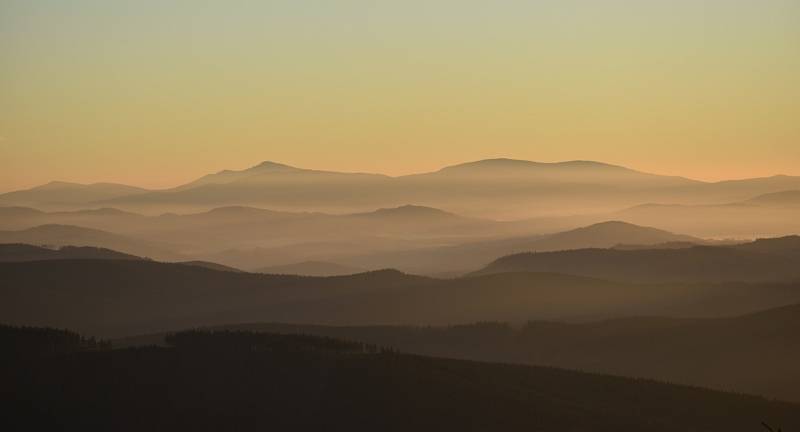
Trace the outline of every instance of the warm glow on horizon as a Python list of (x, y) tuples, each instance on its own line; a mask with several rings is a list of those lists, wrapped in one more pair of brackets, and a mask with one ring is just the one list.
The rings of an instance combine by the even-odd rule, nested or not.
[(434, 170), (463, 161), (502, 157), (540, 161), (595, 160), (649, 172), (710, 180), (800, 173), (800, 2), (783, 0), (632, 1), (546, 0), (534, 2), (501, 1), (371, 2), (364, 0), (185, 3), (178, 1), (106, 2), (5, 0), (0, 7), (0, 192), (25, 188), (52, 181), (115, 182), (151, 188), (168, 188), (223, 169), (244, 169), (266, 159), (305, 168), (401, 175)]

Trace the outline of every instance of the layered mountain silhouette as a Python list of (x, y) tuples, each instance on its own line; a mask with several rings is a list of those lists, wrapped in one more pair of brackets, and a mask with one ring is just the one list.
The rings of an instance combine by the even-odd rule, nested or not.
[(271, 274), (282, 274), (308, 276), (337, 276), (354, 274), (364, 272), (364, 269), (357, 268), (329, 262), (319, 261), (308, 261), (299, 263), (289, 264), (280, 266), (264, 267), (255, 272)]
[(506, 216), (520, 212), (519, 200), (534, 199), (543, 204), (547, 202), (571, 209), (584, 208), (588, 205), (604, 207), (603, 201), (624, 199), (625, 192), (637, 194), (644, 188), (677, 187), (695, 183), (691, 180), (645, 174), (624, 168), (600, 163), (579, 161), (550, 164), (506, 159), (492, 159), (448, 167), (433, 173), (396, 177), (372, 174), (342, 173), (301, 169), (271, 162), (266, 162), (242, 171), (225, 171), (173, 189), (108, 200), (104, 204), (129, 208), (147, 209), (156, 206), (172, 205), (178, 208), (205, 208), (223, 205), (248, 205), (284, 209), (298, 209), (324, 211), (342, 211), (396, 206), (406, 202), (415, 202), (425, 205), (446, 208), (473, 215), (490, 215), (470, 204), (479, 198), (494, 207), (494, 216)]
[(519, 252), (564, 250), (586, 248), (609, 248), (621, 244), (632, 244), (651, 245), (672, 242), (704, 243), (702, 239), (668, 232), (654, 228), (638, 226), (623, 222), (611, 221), (549, 235), (523, 236), (465, 243), (457, 245), (381, 253), (356, 258), (349, 262), (358, 263), (369, 268), (394, 267), (415, 273), (432, 274), (438, 272), (458, 272), (482, 266), (499, 257)]
[(739, 244), (733, 247), (737, 249), (754, 252), (758, 252), (796, 258), (800, 260), (800, 236), (795, 235), (776, 238), (768, 238), (758, 239), (752, 242)]
[[(340, 215), (303, 212), (286, 212), (246, 207), (223, 207), (200, 213), (147, 216), (106, 208), (64, 212), (44, 212), (20, 207), (0, 208), (0, 227), (15, 231), (34, 230), (51, 232), (52, 237), (4, 233), (0, 240), (38, 244), (66, 244), (52, 225), (68, 225), (101, 231), (141, 243), (136, 246), (99, 239), (99, 233), (72, 236), (75, 240), (72, 244), (114, 248), (122, 252), (168, 260), (193, 260), (208, 261), (248, 270), (256, 270), (311, 261), (334, 262), (351, 268), (372, 269), (391, 267), (414, 273), (435, 274), (457, 274), (474, 270), (502, 256), (522, 251), (539, 251), (594, 247), (610, 247), (620, 244), (653, 244), (671, 242), (704, 242), (698, 238), (620, 222), (607, 222), (561, 233), (531, 235), (538, 229), (535, 221), (507, 222), (465, 217), (435, 208), (413, 205), (406, 205), (367, 212)], [(166, 249), (159, 252), (142, 248), (144, 244)], [(52, 227), (45, 230), (40, 225)]]
[(406, 205), (395, 208), (384, 208), (369, 212), (341, 215), (301, 212), (284, 212), (238, 206), (217, 208), (206, 212), (187, 214), (168, 213), (157, 216), (147, 216), (110, 209), (101, 209), (65, 212), (45, 212), (19, 207), (0, 208), (0, 226), (8, 230), (27, 228), (47, 224), (73, 225), (104, 230), (147, 239), (185, 244), (206, 245), (208, 250), (248, 244), (258, 245), (258, 241), (266, 242), (264, 246), (294, 242), (324, 241), (333, 238), (356, 240), (368, 237), (385, 238), (403, 242), (408, 236), (418, 241), (425, 238), (448, 237), (476, 238), (511, 234), (525, 231), (526, 227), (521, 224), (510, 224), (488, 220), (468, 218), (427, 207)]
[(555, 252), (514, 254), (498, 259), (474, 275), (512, 272), (554, 272), (622, 281), (641, 282), (680, 282), (800, 280), (800, 258), (793, 249), (797, 243), (796, 236), (733, 246), (696, 246), (678, 249), (670, 248), (624, 250), (620, 249), (583, 249)]
[(112, 208), (97, 208), (81, 210), (47, 212), (28, 207), (0, 207), (0, 230), (20, 230), (42, 225), (69, 225), (111, 231), (132, 231), (131, 227), (138, 227), (146, 225), (150, 219), (141, 215)]
[(48, 248), (25, 244), (15, 244), (0, 244), (0, 262), (20, 262), (31, 261), (54, 260), (97, 259), (115, 259), (138, 260), (142, 258), (108, 249), (93, 247), (63, 246), (55, 248)]
[(590, 161), (576, 161), (545, 163), (508, 159), (491, 159), (451, 166), (430, 173), (393, 177), (378, 174), (346, 173), (304, 169), (273, 162), (264, 162), (248, 169), (237, 171), (228, 170), (204, 176), (192, 182), (169, 189), (150, 191), (113, 185), (77, 185), (58, 183), (27, 190), (0, 195), (0, 205), (51, 208), (59, 202), (70, 208), (79, 203), (85, 207), (112, 207), (154, 213), (168, 211), (193, 212), (226, 206), (253, 206), (282, 210), (351, 213), (382, 207), (396, 207), (411, 202), (473, 216), (505, 219), (613, 211), (647, 202), (660, 202), (686, 204), (713, 204), (748, 200), (758, 195), (800, 189), (800, 177), (779, 176), (764, 178), (708, 183), (677, 177), (653, 175), (618, 166)]
[(237, 273), (196, 266), (145, 261), (104, 260), (53, 260), (33, 262), (0, 263), (0, 314), (6, 323), (70, 328), (101, 336), (120, 336), (207, 325), (265, 321), (334, 324), (451, 324), (481, 321), (580, 320), (641, 315), (663, 315), (679, 317), (711, 317), (735, 315), (800, 302), (800, 291), (795, 283), (772, 283), (640, 284), (613, 282), (584, 277), (544, 273), (506, 273), (448, 280), (425, 278), (388, 270), (338, 277), (307, 277)]
[(670, 230), (715, 238), (752, 238), (762, 236), (777, 236), (800, 232), (800, 218), (798, 218), (798, 206), (791, 204), (790, 200), (779, 199), (775, 201), (766, 195), (754, 199), (735, 203), (708, 205), (650, 204), (638, 205), (603, 217), (614, 218), (637, 224), (654, 225)]
[(0, 194), (0, 206), (31, 206), (43, 209), (67, 208), (85, 205), (93, 202), (134, 195), (145, 192), (145, 189), (131, 186), (109, 183), (81, 184), (56, 181), (44, 185), (25, 190)]
[(99, 230), (67, 225), (44, 225), (18, 231), (0, 231), (0, 243), (22, 243), (35, 245), (58, 246), (87, 246), (110, 249), (128, 254), (156, 259), (171, 260), (179, 260), (179, 255), (172, 252), (169, 249), (131, 238)]
[(760, 195), (745, 202), (746, 203), (765, 206), (794, 207), (800, 206), (800, 190), (790, 190), (788, 191), (784, 191)]
[(236, 268), (216, 263), (204, 261), (193, 261), (184, 261), (176, 263), (179, 264), (198, 267), (205, 268), (217, 271), (221, 271), (239, 273), (243, 271)]
[[(759, 395), (786, 400), (800, 401), (800, 371), (796, 366), (800, 361), (800, 342), (794, 336), (800, 329), (800, 306), (792, 305), (741, 316), (709, 319), (681, 319), (657, 317), (638, 317), (582, 323), (532, 321), (518, 327), (503, 323), (481, 323), (446, 327), (414, 326), (332, 326), (277, 324), (248, 324), (214, 327), (213, 330), (250, 331), (286, 334), (306, 334), (361, 341), (395, 348), (404, 352), (441, 357), (550, 366), (618, 375), (632, 376)], [(164, 345), (164, 333), (124, 339), (116, 342), (120, 346)]]

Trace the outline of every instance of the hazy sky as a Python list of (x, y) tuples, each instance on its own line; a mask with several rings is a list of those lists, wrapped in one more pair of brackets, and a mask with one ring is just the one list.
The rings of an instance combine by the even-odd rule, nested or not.
[(590, 159), (625, 165), (642, 170), (708, 179), (800, 173), (800, 0), (397, 0), (123, 1), (101, 0), (0, 0), (0, 191), (26, 187), (57, 179), (83, 182), (112, 181), (151, 187), (170, 186), (215, 170), (246, 167), (267, 159), (305, 167), (401, 174), (427, 170), (462, 161), (501, 156), (544, 161)]

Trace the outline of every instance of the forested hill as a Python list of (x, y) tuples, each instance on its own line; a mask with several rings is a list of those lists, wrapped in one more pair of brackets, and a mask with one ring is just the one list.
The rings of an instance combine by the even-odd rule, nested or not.
[[(22, 361), (3, 355), (0, 427), (4, 430), (112, 430), (116, 431), (167, 430), (244, 430), (319, 431), (335, 426), (353, 431), (556, 431), (706, 431), (747, 432), (760, 430), (762, 420), (790, 431), (800, 429), (800, 406), (752, 397), (639, 380), (619, 378), (546, 368), (504, 365), (406, 355), (357, 343), (305, 336), (288, 336), (234, 332), (210, 333), (196, 332), (173, 335), (171, 348), (105, 349), (83, 350), (39, 356)], [(17, 347), (2, 344), (5, 351)]]

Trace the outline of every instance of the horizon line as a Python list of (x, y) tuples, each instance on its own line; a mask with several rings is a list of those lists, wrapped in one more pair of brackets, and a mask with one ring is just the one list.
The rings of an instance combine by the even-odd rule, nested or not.
[(724, 182), (772, 178), (785, 176), (792, 177), (797, 175), (781, 173), (767, 175), (747, 176), (709, 180), (674, 174), (666, 174), (640, 170), (626, 165), (588, 159), (575, 159), (548, 161), (543, 161), (500, 156), (476, 159), (447, 164), (436, 169), (421, 171), (413, 171), (401, 174), (388, 174), (380, 172), (356, 170), (338, 170), (326, 168), (313, 168), (299, 166), (267, 159), (240, 169), (233, 169), (227, 168), (194, 176), (190, 180), (163, 187), (149, 187), (123, 182), (102, 180), (98, 181), (86, 182), (56, 179), (22, 188), (4, 190), (0, 189), (0, 194), (29, 190), (35, 188), (60, 183), (84, 186), (107, 185), (114, 185), (138, 188), (148, 192), (167, 190), (186, 185), (207, 176), (228, 172), (243, 172), (267, 164), (299, 170), (348, 174), (375, 175), (391, 178), (399, 178), (437, 173), (446, 169), (484, 162), (503, 161), (528, 163), (546, 165), (553, 165), (573, 163), (591, 163), (624, 169), (644, 174), (685, 179), (701, 183), (711, 184)]

